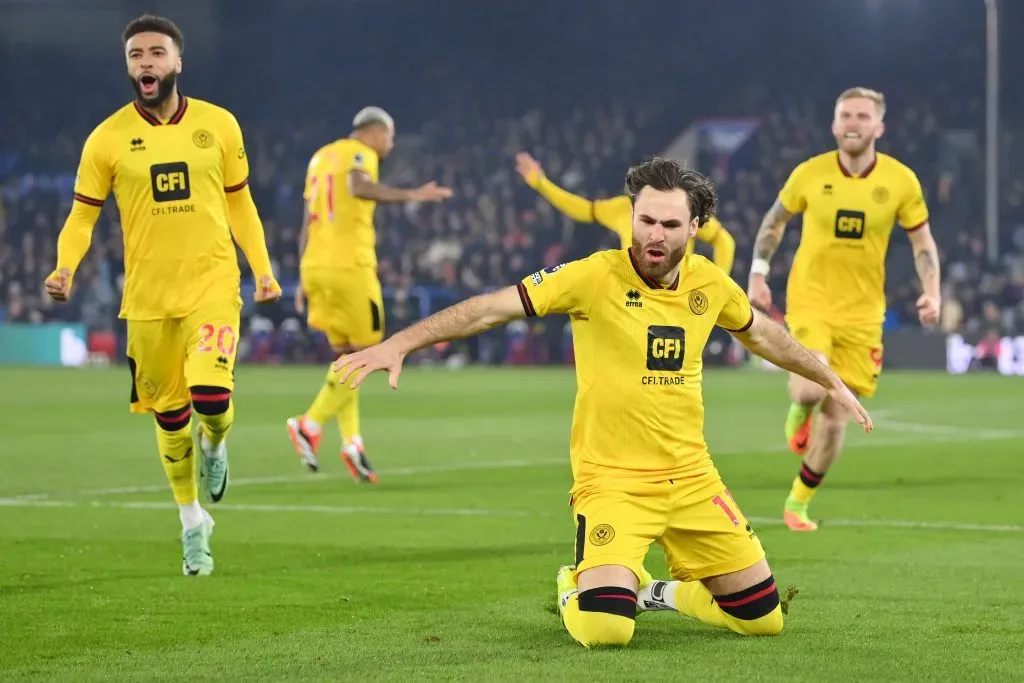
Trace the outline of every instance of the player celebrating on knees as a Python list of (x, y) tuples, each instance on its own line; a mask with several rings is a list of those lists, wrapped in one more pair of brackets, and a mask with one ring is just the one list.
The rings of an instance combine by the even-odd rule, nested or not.
[[(414, 189), (400, 189), (379, 184), (378, 161), (386, 157), (393, 147), (395, 130), (393, 119), (383, 108), (366, 107), (356, 114), (351, 135), (320, 148), (309, 162), (304, 195), (306, 202), (299, 246), (301, 285), (296, 294), (296, 310), (307, 310), (308, 325), (325, 333), (334, 351), (339, 354), (378, 343), (384, 335), (384, 315), (381, 285), (378, 278), (373, 218), (377, 202), (440, 201), (453, 196), (450, 189), (431, 182)], [(288, 434), (300, 459), (314, 472), (319, 468), (316, 453), (324, 423), (335, 415), (344, 441), (341, 456), (354, 480), (375, 483), (378, 477), (367, 458), (360, 431), (358, 391), (337, 383), (331, 372), (304, 416), (287, 419)]]
[[(875, 143), (884, 131), (885, 100), (881, 93), (865, 88), (853, 88), (841, 93), (836, 103), (832, 128), (839, 150), (813, 157), (796, 167), (763, 220), (755, 242), (748, 292), (753, 303), (766, 311), (773, 301), (767, 282), (769, 263), (781, 240), (788, 220), (797, 213), (804, 213), (800, 242), (787, 282), (786, 322), (794, 337), (813, 352), (820, 361), (830, 365), (847, 386), (860, 396), (871, 397), (875, 392), (883, 358), (882, 325), (885, 314), (885, 259), (892, 227), (898, 221), (910, 240), (923, 292), (916, 303), (922, 325), (937, 324), (940, 310), (939, 255), (928, 224), (928, 213), (920, 183), (913, 171), (892, 157), (876, 152)], [(808, 505), (818, 486), (841, 452), (847, 418), (841, 407), (834, 404), (817, 384), (792, 374), (788, 385), (792, 402), (785, 424), (785, 435), (792, 451), (804, 459), (784, 507), (785, 524), (793, 531), (815, 531), (818, 525), (807, 516)], [(815, 406), (819, 407), (817, 420), (813, 419)]]
[[(343, 383), (351, 375), (357, 385), (371, 372), (386, 369), (395, 388), (404, 358), (414, 350), (437, 342), (472, 335), (524, 316), (568, 313), (572, 322), (578, 388), (569, 443), (573, 476), (572, 503), (576, 525), (575, 566), (560, 569), (556, 587), (564, 626), (584, 646), (627, 643), (633, 635), (636, 610), (673, 609), (712, 625), (748, 635), (778, 634), (783, 626), (779, 595), (760, 542), (723, 483), (709, 455), (703, 434), (702, 351), (715, 324), (727, 329), (751, 351), (816, 383), (870, 431), (871, 419), (838, 377), (766, 316), (752, 310), (744, 291), (701, 255), (686, 255), (687, 243), (712, 214), (715, 203), (714, 187), (707, 179), (673, 161), (656, 158), (629, 169), (625, 189), (632, 202), (633, 232), (630, 249), (599, 252), (587, 258), (535, 273), (513, 287), (468, 299), (409, 327), (383, 343), (335, 362)], [(663, 545), (674, 581), (652, 581), (642, 563), (652, 541)]]
[(92, 231), (106, 197), (113, 190), (120, 214), (124, 240), (125, 281), (120, 317), (127, 320), (127, 355), (132, 376), (131, 412), (154, 412), (159, 455), (181, 514), (184, 574), (207, 575), (214, 569), (209, 543), (214, 521), (198, 503), (191, 417), (194, 409), (200, 423), (197, 429), (201, 487), (206, 501), (216, 503), (224, 496), (228, 482), (226, 438), (233, 422), (233, 378), (241, 306), (240, 275), (232, 234), (244, 252), (256, 278), (256, 302), (274, 301), (281, 293), (272, 273), (262, 225), (248, 186), (248, 166), (240, 127), (231, 112), (181, 94), (175, 85), (182, 68), (183, 37), (177, 26), (166, 18), (144, 15), (127, 24), (123, 36), (128, 72), (137, 98), (96, 126), (84, 144), (74, 192), (74, 204), (58, 239), (57, 269), (46, 279), (46, 290), (53, 299), (64, 302), (71, 294), (74, 273), (89, 248)]
[[(577, 222), (596, 222), (617, 234), (620, 238), (622, 248), (628, 248), (632, 242), (632, 204), (628, 196), (620, 195), (609, 199), (589, 200), (571, 193), (555, 184), (545, 175), (542, 167), (530, 154), (523, 152), (516, 155), (516, 169), (527, 185), (534, 189), (558, 210)], [(713, 248), (713, 262), (727, 274), (731, 272), (735, 251), (735, 241), (717, 217), (713, 216), (697, 230), (696, 239), (704, 242)], [(687, 244), (687, 254), (692, 253), (695, 245), (694, 240)]]

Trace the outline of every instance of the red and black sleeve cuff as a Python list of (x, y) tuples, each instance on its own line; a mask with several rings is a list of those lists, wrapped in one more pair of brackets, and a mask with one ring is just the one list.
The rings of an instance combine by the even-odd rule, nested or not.
[(104, 200), (94, 198), (78, 193), (74, 193), (73, 197), (75, 201), (77, 201), (91, 206), (98, 207), (102, 207), (104, 203)]
[(910, 233), (918, 230), (922, 228), (929, 223), (927, 219), (926, 220), (914, 226), (904, 228), (905, 232)]
[(527, 317), (536, 317), (536, 311), (527, 291), (524, 283), (520, 282), (517, 287), (518, 293), (525, 313)]
[(740, 328), (735, 330), (727, 328), (723, 328), (732, 333), (742, 333), (747, 331), (752, 325), (754, 321), (754, 313), (755, 312), (751, 311), (751, 315), (747, 323)]
[(225, 193), (231, 193), (236, 192), (243, 189), (248, 185), (249, 179), (247, 178), (241, 182), (235, 185), (231, 186), (224, 187)]

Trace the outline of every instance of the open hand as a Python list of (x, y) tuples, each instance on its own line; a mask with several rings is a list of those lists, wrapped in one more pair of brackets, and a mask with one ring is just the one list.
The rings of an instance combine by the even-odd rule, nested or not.
[(432, 181), (413, 190), (412, 194), (414, 201), (429, 202), (438, 202), (452, 197), (453, 193), (452, 189), (444, 186), (439, 186), (436, 182)]
[(529, 153), (521, 152), (516, 155), (516, 169), (518, 173), (530, 187), (535, 187), (544, 176), (543, 170), (540, 164)]
[(871, 432), (873, 429), (873, 423), (869, 414), (849, 388), (840, 381), (838, 385), (827, 391), (830, 398), (844, 407), (853, 417), (856, 422), (862, 426), (865, 432)]
[(367, 376), (373, 372), (383, 370), (388, 372), (390, 386), (394, 389), (398, 389), (398, 378), (402, 370), (404, 355), (399, 352), (389, 340), (376, 345), (368, 347), (357, 352), (339, 357), (332, 366), (332, 370), (339, 375), (338, 382), (343, 385), (350, 377), (354, 378), (351, 384), (352, 389), (358, 387)]

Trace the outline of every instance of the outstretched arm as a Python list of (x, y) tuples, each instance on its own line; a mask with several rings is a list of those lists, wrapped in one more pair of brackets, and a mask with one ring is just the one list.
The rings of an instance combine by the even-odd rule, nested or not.
[(389, 371), (391, 387), (397, 388), (397, 380), (404, 358), (413, 352), (440, 342), (472, 336), (515, 319), (526, 318), (528, 299), (522, 298), (520, 287), (507, 287), (497, 291), (472, 297), (438, 312), (398, 333), (380, 344), (338, 359), (333, 367), (336, 372), (340, 372), (339, 382), (344, 383), (349, 377), (354, 375), (352, 386), (357, 387), (367, 375), (378, 370)]
[(697, 231), (697, 238), (711, 246), (713, 253), (713, 262), (722, 270), (727, 273), (731, 273), (735, 254), (735, 240), (725, 227), (718, 222), (716, 230), (705, 232), (707, 226)]
[(348, 180), (350, 192), (353, 197), (385, 203), (412, 201), (439, 202), (452, 196), (452, 190), (446, 187), (438, 186), (436, 182), (431, 182), (416, 188), (407, 189), (393, 187), (374, 182), (367, 173), (359, 170), (354, 170), (349, 173)]
[(780, 326), (758, 311), (754, 310), (751, 324), (744, 330), (731, 332), (747, 349), (777, 366), (813, 381), (826, 389), (830, 397), (842, 404), (868, 432), (873, 428), (870, 416), (838, 376), (791, 336)]

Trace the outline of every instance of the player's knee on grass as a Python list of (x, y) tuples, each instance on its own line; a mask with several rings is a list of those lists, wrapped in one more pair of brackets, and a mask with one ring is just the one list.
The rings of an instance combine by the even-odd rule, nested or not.
[(169, 433), (177, 432), (183, 429), (189, 425), (192, 411), (191, 406), (187, 405), (180, 408), (167, 411), (155, 412), (154, 416), (158, 426), (162, 430)]
[(783, 617), (778, 590), (774, 578), (770, 574), (768, 578), (748, 588), (725, 595), (713, 595), (714, 599), (719, 608), (729, 617), (729, 626), (733, 631), (743, 635), (756, 636), (778, 635), (783, 630)]
[(219, 416), (229, 412), (232, 390), (223, 387), (209, 386), (195, 386), (190, 389), (192, 402), (195, 410), (199, 415), (209, 417)]
[(623, 587), (607, 586), (582, 591), (577, 596), (575, 613), (567, 613), (564, 618), (566, 627), (572, 637), (586, 647), (601, 646), (623, 646), (629, 643), (634, 633), (636, 610), (636, 596), (635, 592)]

